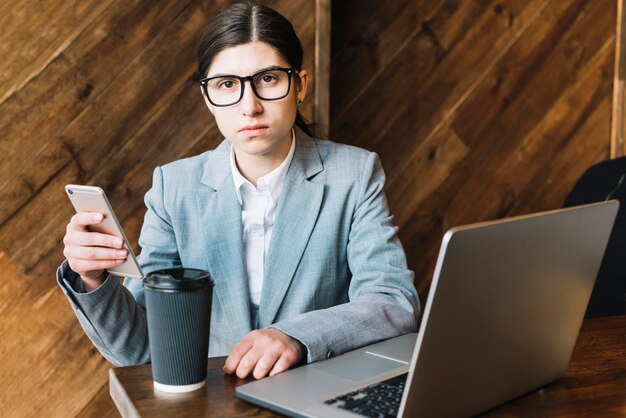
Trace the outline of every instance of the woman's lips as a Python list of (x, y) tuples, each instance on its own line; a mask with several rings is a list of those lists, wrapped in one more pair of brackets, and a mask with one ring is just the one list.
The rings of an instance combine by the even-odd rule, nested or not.
[(265, 125), (250, 125), (252, 126), (247, 126), (241, 129), (239, 132), (246, 136), (250, 137), (257, 136), (264, 134), (269, 128)]

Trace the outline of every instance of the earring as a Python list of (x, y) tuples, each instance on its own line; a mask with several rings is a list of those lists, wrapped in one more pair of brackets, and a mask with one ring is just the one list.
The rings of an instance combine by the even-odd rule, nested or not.
[(298, 98), (296, 102), (297, 106), (300, 106), (302, 103), (302, 99)]

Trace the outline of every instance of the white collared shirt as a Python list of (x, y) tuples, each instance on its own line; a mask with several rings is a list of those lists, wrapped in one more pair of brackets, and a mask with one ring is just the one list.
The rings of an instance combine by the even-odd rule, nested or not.
[(292, 145), (286, 157), (280, 165), (270, 172), (258, 179), (256, 187), (244, 177), (240, 173), (236, 165), (234, 149), (231, 144), (230, 162), (236, 193), (242, 208), (243, 238), (246, 269), (249, 288), (250, 301), (254, 306), (259, 306), (264, 276), (264, 265), (267, 255), (272, 234), (276, 210), (287, 172), (295, 151), (295, 134), (292, 128)]

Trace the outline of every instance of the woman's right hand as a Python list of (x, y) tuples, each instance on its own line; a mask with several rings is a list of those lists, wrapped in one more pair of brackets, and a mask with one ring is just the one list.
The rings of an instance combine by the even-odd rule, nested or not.
[(128, 252), (123, 246), (123, 240), (116, 236), (95, 232), (88, 231), (87, 226), (99, 224), (103, 221), (103, 215), (99, 213), (87, 212), (81, 212), (74, 215), (67, 226), (63, 242), (65, 247), (63, 253), (68, 261), (70, 268), (80, 276), (87, 290), (90, 291), (100, 286), (106, 278), (105, 270), (123, 264), (128, 256)]

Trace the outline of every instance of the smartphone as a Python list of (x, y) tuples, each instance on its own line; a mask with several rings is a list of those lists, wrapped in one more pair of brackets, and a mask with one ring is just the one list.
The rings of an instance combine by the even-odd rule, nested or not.
[(72, 204), (77, 212), (96, 212), (104, 215), (104, 219), (100, 224), (88, 226), (88, 230), (116, 236), (123, 239), (124, 243), (124, 248), (128, 249), (128, 256), (124, 264), (108, 269), (109, 274), (117, 276), (139, 279), (143, 279), (143, 273), (139, 265), (128, 241), (122, 229), (104, 192), (100, 187), (69, 184), (65, 186), (65, 190)]

